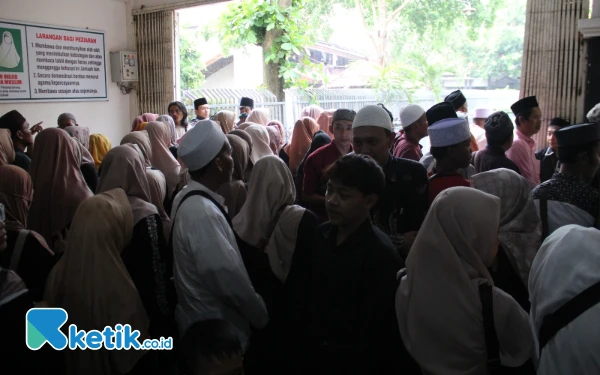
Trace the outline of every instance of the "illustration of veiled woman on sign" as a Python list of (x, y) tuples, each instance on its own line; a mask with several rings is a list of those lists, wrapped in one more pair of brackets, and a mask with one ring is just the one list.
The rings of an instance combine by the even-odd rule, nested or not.
[(19, 64), (21, 59), (14, 44), (13, 35), (8, 31), (4, 31), (2, 37), (2, 41), (0, 45), (0, 67), (9, 68), (9, 69), (17, 67)]

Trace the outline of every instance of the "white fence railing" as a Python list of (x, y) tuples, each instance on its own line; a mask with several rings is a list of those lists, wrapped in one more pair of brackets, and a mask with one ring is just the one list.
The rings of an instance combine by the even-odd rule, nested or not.
[[(277, 120), (282, 122), (286, 129), (290, 130), (299, 116), (303, 108), (311, 104), (316, 104), (325, 109), (331, 109), (346, 108), (358, 111), (363, 107), (370, 104), (377, 104), (379, 95), (374, 89), (315, 89), (307, 91), (303, 90), (286, 90), (286, 102), (279, 102), (275, 96), (267, 90), (247, 89), (205, 89), (203, 90), (183, 90), (181, 94), (182, 101), (187, 105), (190, 116), (193, 116), (193, 100), (200, 97), (206, 97), (211, 107), (211, 115), (223, 110), (238, 112), (240, 98), (244, 96), (254, 98), (256, 108), (264, 107), (270, 110), (271, 120)], [(519, 90), (463, 90), (463, 94), (467, 97), (469, 110), (471, 114), (476, 108), (490, 108), (494, 110), (504, 110), (512, 116), (510, 105), (519, 99)], [(425, 91), (419, 91), (414, 96), (414, 104), (419, 104), (426, 110), (437, 102), (432, 93)], [(399, 117), (401, 109), (410, 103), (405, 98), (384, 103), (393, 114), (396, 121)], [(442, 93), (441, 101), (450, 91)]]

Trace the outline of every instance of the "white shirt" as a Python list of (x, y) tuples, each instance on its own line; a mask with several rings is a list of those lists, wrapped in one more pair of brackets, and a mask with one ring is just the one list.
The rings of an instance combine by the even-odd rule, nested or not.
[(243, 346), (247, 344), (250, 334), (250, 323), (257, 328), (262, 328), (268, 323), (269, 319), (265, 305), (261, 297), (254, 290), (245, 268), (236, 242), (234, 233), (218, 207), (202, 196), (192, 196), (187, 199), (175, 214), (180, 201), (189, 192), (199, 190), (206, 192), (216, 201), (223, 205), (224, 199), (196, 181), (190, 181), (188, 185), (176, 196), (171, 217), (174, 218), (173, 227), (174, 277), (178, 300), (175, 316), (180, 333), (184, 333), (190, 325), (200, 320), (213, 319), (222, 319), (231, 323), (238, 332)]
[[(547, 207), (548, 236), (561, 227), (572, 224), (579, 225), (586, 228), (593, 227), (595, 223), (595, 218), (587, 212), (576, 206), (568, 203), (554, 200), (547, 200)], [(541, 217), (540, 205), (540, 201), (536, 198), (534, 201), (537, 210)]]

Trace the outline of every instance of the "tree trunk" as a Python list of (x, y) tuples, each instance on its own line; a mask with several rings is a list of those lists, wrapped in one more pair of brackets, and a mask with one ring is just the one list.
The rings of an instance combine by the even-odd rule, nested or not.
[(285, 101), (284, 86), (284, 79), (279, 77), (279, 65), (272, 62), (266, 63), (265, 61), (265, 57), (269, 52), (274, 41), (276, 39), (281, 35), (281, 31), (273, 29), (266, 33), (263, 45), (263, 74), (265, 86), (277, 97), (278, 101)]
[[(278, 101), (285, 101), (284, 84), (284, 79), (279, 77), (279, 65), (272, 62), (266, 63), (264, 58), (271, 48), (275, 40), (282, 35), (282, 31), (276, 28), (266, 32), (265, 38), (263, 44), (263, 72), (264, 82), (268, 90), (272, 92), (277, 97)], [(290, 7), (293, 2), (290, 0), (273, 0), (283, 9)]]

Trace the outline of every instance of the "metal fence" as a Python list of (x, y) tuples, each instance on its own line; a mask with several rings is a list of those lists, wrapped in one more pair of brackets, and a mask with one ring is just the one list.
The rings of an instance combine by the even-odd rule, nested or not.
[[(316, 89), (308, 91), (286, 90), (287, 105), (292, 107), (292, 118), (298, 118), (303, 108), (311, 104), (316, 104), (325, 109), (347, 108), (357, 111), (367, 105), (378, 104), (380, 96), (376, 90), (368, 89)], [(462, 90), (463, 94), (467, 97), (469, 109), (472, 113), (477, 108), (487, 108), (507, 111), (510, 115), (510, 105), (519, 99), (519, 90)], [(399, 121), (400, 112), (407, 104), (418, 104), (426, 110), (443, 99), (450, 91), (444, 92), (440, 98), (436, 99), (432, 93), (426, 90), (416, 91), (412, 103), (407, 98), (394, 100), (383, 104), (393, 113), (395, 121)]]
[(255, 108), (267, 108), (270, 113), (270, 120), (277, 120), (285, 123), (286, 117), (285, 102), (278, 102), (276, 96), (267, 90), (247, 89), (202, 89), (198, 90), (182, 90), (181, 96), (181, 100), (186, 106), (191, 117), (195, 117), (193, 103), (195, 99), (203, 97), (207, 99), (212, 115), (224, 110), (232, 111), (237, 114), (239, 109), (239, 105), (241, 97), (248, 97), (253, 99)]
[(357, 111), (367, 105), (378, 103), (377, 98), (377, 91), (368, 89), (313, 89), (311, 90), (286, 90), (286, 100), (291, 108), (291, 113), (292, 119), (296, 119), (300, 117), (302, 109), (312, 104), (316, 104), (327, 110), (343, 108)]
[[(357, 111), (367, 105), (380, 103), (377, 98), (381, 97), (376, 90), (368, 89), (336, 89), (286, 90), (286, 102), (278, 102), (276, 96), (267, 90), (249, 89), (205, 89), (203, 90), (184, 90), (181, 95), (190, 115), (194, 117), (193, 104), (194, 99), (206, 97), (209, 103), (212, 115), (222, 110), (228, 110), (238, 114), (240, 98), (244, 96), (254, 98), (255, 108), (268, 108), (270, 112), (270, 119), (281, 121), (286, 130), (286, 138), (290, 133), (303, 108), (315, 103), (325, 109), (332, 109), (345, 108)], [(473, 112), (476, 108), (487, 108), (507, 111), (510, 115), (510, 105), (519, 99), (519, 90), (462, 90), (468, 101), (469, 110)], [(423, 90), (415, 92), (413, 104), (418, 104), (425, 109), (429, 108), (447, 95), (450, 91), (444, 92), (438, 101), (431, 92)], [(406, 99), (398, 99), (384, 104), (392, 112), (397, 126), (399, 123), (399, 116), (401, 109), (411, 103)]]

